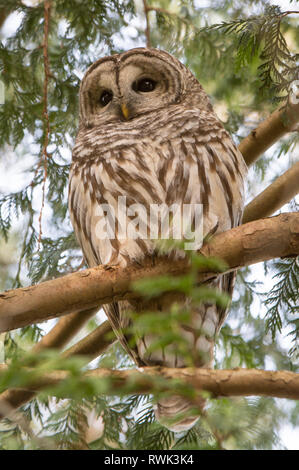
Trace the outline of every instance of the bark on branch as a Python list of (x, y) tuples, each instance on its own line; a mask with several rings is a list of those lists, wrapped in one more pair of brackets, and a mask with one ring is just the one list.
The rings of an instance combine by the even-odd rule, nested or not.
[(280, 176), (270, 185), (246, 206), (243, 217), (243, 224), (257, 219), (261, 217), (267, 217), (271, 215), (296, 196), (299, 192), (299, 162), (297, 162), (288, 170)]
[[(166, 256), (157, 260), (155, 265), (151, 259), (145, 261), (142, 267), (136, 265), (123, 268), (116, 266), (100, 266), (71, 274), (60, 278), (44, 282), (38, 285), (8, 291), (0, 294), (0, 332), (22, 327), (34, 323), (43, 321), (69, 313), (93, 308), (115, 301), (131, 298), (136, 296), (131, 287), (131, 283), (145, 277), (156, 277), (167, 273), (173, 275), (188, 271), (188, 261), (180, 260), (170, 263)], [(201, 252), (204, 256), (221, 258), (226, 262), (230, 270), (278, 257), (294, 256), (299, 254), (299, 213), (285, 213), (275, 217), (254, 221), (215, 236), (210, 242), (202, 247)], [(215, 276), (216, 273), (198, 272), (199, 281), (207, 280)]]
[[(197, 391), (206, 391), (210, 393), (212, 398), (228, 396), (267, 396), (299, 400), (299, 374), (288, 371), (270, 371), (238, 368), (231, 370), (194, 369), (190, 368), (181, 369), (177, 368), (145, 367), (141, 371), (131, 370), (94, 369), (84, 373), (82, 377), (91, 377), (101, 380), (109, 378), (110, 385), (106, 393), (113, 394), (146, 394), (161, 391), (173, 390), (173, 380), (179, 381)], [(69, 372), (60, 370), (45, 374), (37, 379), (33, 379), (27, 386), (31, 391), (37, 392), (45, 387), (55, 385), (69, 376)], [(6, 371), (8, 366), (0, 364), (0, 375)], [(167, 379), (167, 381), (157, 384), (155, 377)], [(174, 393), (180, 393), (179, 387)]]
[(290, 132), (298, 130), (299, 114), (299, 103), (295, 104), (289, 103), (286, 107), (284, 106), (274, 112), (265, 120), (259, 124), (257, 128), (241, 141), (238, 148), (243, 155), (244, 159), (248, 166), (254, 163), (262, 153), (266, 151), (270, 147), (278, 140), (286, 134)]

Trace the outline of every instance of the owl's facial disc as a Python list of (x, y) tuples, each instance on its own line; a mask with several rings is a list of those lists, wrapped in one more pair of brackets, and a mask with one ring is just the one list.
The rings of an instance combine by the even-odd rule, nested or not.
[(129, 52), (118, 56), (114, 56), (103, 59), (94, 65), (92, 69), (87, 73), (82, 85), (82, 93), (85, 97), (81, 115), (86, 121), (97, 122), (110, 122), (131, 120), (149, 112), (157, 110), (179, 101), (181, 93), (181, 83), (176, 69), (169, 63), (148, 52), (145, 54), (141, 49), (133, 54)]

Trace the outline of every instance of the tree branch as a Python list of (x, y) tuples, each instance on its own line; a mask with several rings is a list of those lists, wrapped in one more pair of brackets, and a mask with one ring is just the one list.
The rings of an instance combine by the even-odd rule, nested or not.
[[(178, 368), (146, 367), (139, 371), (133, 369), (125, 370), (99, 369), (90, 370), (82, 375), (82, 379), (91, 377), (99, 380), (110, 379), (110, 385), (107, 389), (107, 394), (145, 394), (163, 391), (173, 391), (176, 383), (175, 393), (180, 393), (179, 381), (197, 391), (208, 391), (213, 398), (228, 396), (268, 396), (298, 400), (299, 396), (299, 374), (288, 371), (270, 371), (238, 368), (231, 370), (223, 370), (184, 368)], [(36, 392), (46, 387), (55, 385), (69, 377), (69, 372), (62, 370), (46, 373), (42, 377), (34, 378), (25, 386)], [(6, 372), (9, 366), (0, 365), (0, 375)], [(156, 377), (165, 381), (154, 381)]]
[(63, 357), (70, 357), (75, 355), (86, 356), (91, 360), (97, 357), (101, 354), (112, 344), (117, 341), (117, 339), (112, 330), (109, 321), (105, 321), (94, 330), (63, 353)]
[(293, 105), (290, 101), (287, 106), (283, 106), (274, 112), (265, 120), (259, 124), (257, 128), (241, 141), (238, 148), (243, 155), (244, 159), (248, 166), (254, 163), (258, 158), (262, 154), (278, 140), (289, 132), (298, 130), (297, 126), (299, 121), (299, 103)]
[[(136, 297), (131, 288), (131, 283), (146, 277), (155, 277), (165, 274), (175, 275), (188, 271), (188, 261), (183, 259), (170, 262), (167, 257), (158, 258), (155, 265), (151, 259), (145, 259), (143, 266), (134, 265), (126, 268), (115, 266), (104, 265), (78, 272), (56, 279), (44, 282), (34, 286), (12, 290), (0, 294), (0, 331), (6, 331), (80, 310), (95, 308), (111, 302)], [(273, 218), (263, 219), (246, 224), (215, 236), (209, 243), (204, 245), (200, 251), (204, 256), (222, 258), (227, 264), (230, 270), (278, 257), (294, 256), (299, 254), (299, 213), (285, 213)], [(216, 273), (199, 272), (199, 281), (203, 281), (214, 277)]]
[(296, 196), (299, 192), (299, 162), (297, 162), (288, 170), (278, 178), (246, 206), (243, 217), (243, 224), (257, 219), (261, 217), (267, 217), (271, 215)]
[(45, 349), (54, 348), (63, 348), (76, 334), (83, 326), (98, 310), (98, 308), (90, 309), (78, 312), (71, 313), (61, 318), (57, 324), (51, 329), (49, 333), (44, 336), (32, 349), (33, 352), (38, 352)]

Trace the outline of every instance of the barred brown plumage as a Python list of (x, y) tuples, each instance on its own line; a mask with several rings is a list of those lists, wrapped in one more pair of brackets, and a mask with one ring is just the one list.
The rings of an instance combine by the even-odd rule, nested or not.
[[(100, 59), (89, 68), (82, 81), (80, 91), (80, 125), (73, 153), (69, 189), (69, 209), (75, 232), (88, 266), (112, 263), (128, 264), (136, 260), (141, 264), (144, 255), (153, 252), (152, 234), (157, 232), (159, 237), (165, 237), (157, 216), (147, 219), (153, 205), (179, 206), (203, 204), (203, 235), (230, 229), (240, 223), (243, 207), (243, 189), (246, 166), (240, 153), (214, 113), (208, 98), (198, 81), (186, 67), (168, 53), (155, 49), (138, 48), (127, 52)], [(136, 346), (131, 346), (124, 330), (130, 322), (127, 312), (132, 309), (140, 313), (146, 309), (165, 311), (176, 294), (172, 293), (160, 299), (145, 303), (123, 301), (106, 306), (105, 311), (121, 343), (138, 365), (163, 365), (171, 367), (185, 367), (184, 358), (178, 355), (175, 343), (149, 353), (148, 349), (154, 339), (151, 335), (137, 335)], [(211, 304), (204, 304), (194, 309), (190, 325), (181, 324), (181, 335), (189, 340), (195, 352), (194, 363), (200, 367), (212, 367), (214, 339), (226, 316), (226, 311)], [(186, 398), (176, 396), (158, 402), (156, 417), (162, 421), (188, 411), (190, 404)], [(232, 294), (234, 276), (231, 272), (208, 283)], [(190, 428), (198, 418), (186, 416), (175, 421), (169, 428), (178, 431)], [(151, 80), (150, 91), (139, 91), (135, 84), (141, 79)], [(100, 99), (104, 90), (109, 93), (110, 101)], [(136, 222), (137, 207), (140, 212)], [(192, 213), (192, 224), (195, 219)]]

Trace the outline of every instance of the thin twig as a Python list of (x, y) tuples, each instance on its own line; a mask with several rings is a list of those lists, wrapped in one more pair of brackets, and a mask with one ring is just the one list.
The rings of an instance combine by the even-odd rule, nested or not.
[(49, 29), (49, 25), (51, 2), (50, 0), (45, 0), (44, 5), (44, 32), (43, 47), (44, 69), (44, 76), (43, 99), (43, 113), (44, 129), (44, 140), (42, 152), (42, 155), (44, 163), (44, 175), (42, 191), (42, 201), (39, 218), (39, 227), (38, 250), (39, 250), (42, 234), (42, 216), (45, 200), (45, 194), (47, 175), (48, 159), (48, 155), (47, 148), (49, 140), (50, 127), (48, 111), (48, 84), (50, 73), (49, 66), (48, 45)]
[(283, 12), (280, 16), (280, 18), (282, 18), (288, 15), (293, 14), (299, 14), (299, 11), (285, 11), (287, 12)]
[(205, 28), (199, 28), (190, 21), (185, 18), (182, 17), (176, 13), (175, 13), (163, 8), (151, 6), (148, 6), (147, 9), (148, 12), (153, 11), (157, 13), (158, 14), (165, 15), (174, 18), (182, 23), (188, 27), (192, 28), (196, 33), (202, 33)]
[(22, 245), (21, 252), (18, 263), (17, 272), (13, 283), (13, 287), (21, 287), (20, 274), (21, 274), (22, 262), (26, 252), (27, 244), (27, 239), (30, 227), (31, 227), (33, 219), (33, 215), (34, 214), (30, 213), (30, 217), (27, 226)]
[(146, 35), (146, 47), (150, 48), (151, 47), (150, 28), (149, 16), (149, 12), (151, 9), (148, 5), (146, 0), (143, 0), (144, 11), (146, 22), (145, 37)]

